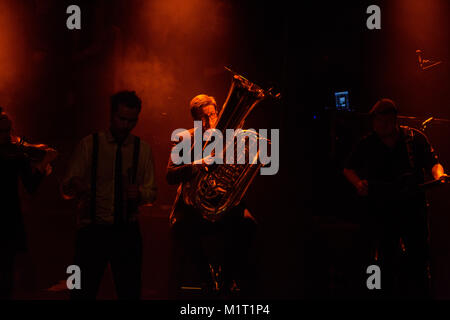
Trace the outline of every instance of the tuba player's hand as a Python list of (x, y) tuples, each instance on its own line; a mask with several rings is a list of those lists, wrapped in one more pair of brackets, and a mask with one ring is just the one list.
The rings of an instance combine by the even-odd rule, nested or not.
[(361, 180), (357, 182), (356, 187), (358, 195), (363, 196), (368, 196), (368, 181), (366, 180)]
[(438, 180), (442, 181), (441, 182), (441, 183), (445, 183), (449, 181), (450, 176), (444, 173), (444, 174), (441, 175)]

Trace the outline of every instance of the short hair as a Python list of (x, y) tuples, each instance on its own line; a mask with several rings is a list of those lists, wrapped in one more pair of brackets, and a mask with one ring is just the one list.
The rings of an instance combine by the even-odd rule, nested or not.
[(135, 91), (129, 91), (126, 90), (118, 92), (111, 96), (110, 100), (111, 106), (111, 113), (115, 113), (117, 111), (120, 104), (124, 105), (129, 108), (139, 109), (138, 110), (139, 113), (141, 110), (142, 104), (141, 100), (137, 95)]
[(0, 121), (5, 122), (9, 128), (11, 127), (12, 123), (11, 119), (8, 116), (5, 112), (4, 112), (2, 107), (0, 107)]
[(9, 122), (10, 120), (7, 114), (4, 112), (2, 107), (0, 105), (0, 120), (7, 119)]
[(206, 95), (207, 94), (199, 94), (192, 99), (190, 103), (190, 108), (191, 114), (194, 119), (199, 119), (200, 117), (200, 111), (201, 113), (203, 107), (205, 107), (209, 105), (214, 105), (217, 112), (218, 111), (219, 111), (215, 100), (214, 97)]
[(392, 100), (384, 98), (376, 102), (375, 104), (372, 108), (369, 113), (372, 118), (373, 118), (377, 115), (382, 114), (388, 114), (397, 115), (398, 111), (396, 104)]

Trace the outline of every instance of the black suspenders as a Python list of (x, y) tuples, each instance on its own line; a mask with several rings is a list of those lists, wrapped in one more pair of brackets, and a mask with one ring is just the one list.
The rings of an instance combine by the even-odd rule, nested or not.
[(415, 168), (415, 167), (414, 146), (413, 148), (414, 131), (410, 128), (405, 126), (404, 130), (405, 136), (406, 134), (406, 139), (405, 139), (408, 155), (410, 166), (413, 171)]
[[(134, 143), (133, 158), (132, 168), (131, 169), (131, 173), (129, 173), (129, 183), (134, 184), (136, 184), (136, 181), (138, 165), (140, 149), (140, 139), (139, 137), (135, 137)], [(126, 221), (128, 224), (129, 220), (129, 214), (131, 213), (135, 213), (138, 209), (138, 203), (136, 202), (128, 202), (126, 212)]]
[[(94, 223), (96, 222), (95, 215), (96, 217), (96, 204), (97, 178), (98, 160), (99, 144), (98, 133), (94, 133), (93, 136), (92, 162), (91, 177), (91, 189), (90, 210), (90, 214), (91, 222)], [(132, 184), (136, 184), (136, 179), (139, 160), (140, 146), (140, 138), (135, 136), (134, 144), (132, 170), (130, 179)]]
[(140, 138), (136, 136), (135, 138), (134, 145), (133, 157), (132, 172), (131, 180), (132, 184), (136, 184), (136, 180), (138, 165), (140, 149)]

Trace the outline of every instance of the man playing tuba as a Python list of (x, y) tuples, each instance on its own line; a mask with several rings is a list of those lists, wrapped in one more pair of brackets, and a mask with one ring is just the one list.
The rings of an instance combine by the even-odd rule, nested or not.
[[(223, 289), (235, 292), (241, 289), (245, 289), (249, 274), (248, 257), (251, 242), (256, 226), (256, 221), (242, 202), (223, 213), (223, 218), (214, 223), (204, 218), (199, 210), (185, 203), (183, 199), (183, 184), (193, 180), (200, 171), (205, 169), (211, 161), (208, 157), (198, 160), (191, 159), (191, 163), (175, 165), (170, 157), (169, 160), (166, 178), (170, 185), (179, 184), (178, 193), (170, 215), (171, 233), (173, 244), (173, 272), (175, 285), (178, 289), (182, 284), (183, 270), (189, 265), (183, 264), (182, 257), (186, 257), (194, 267), (199, 280), (203, 283), (209, 283), (211, 270), (208, 257), (204, 249), (203, 243), (208, 236), (220, 234), (224, 234), (224, 257), (223, 268), (224, 280)], [(193, 98), (190, 103), (190, 110), (193, 120), (202, 122), (202, 132), (215, 127), (218, 119), (219, 110), (215, 99), (211, 96), (200, 94)], [(195, 143), (193, 138), (196, 128), (188, 130), (187, 136), (191, 136), (192, 149)]]

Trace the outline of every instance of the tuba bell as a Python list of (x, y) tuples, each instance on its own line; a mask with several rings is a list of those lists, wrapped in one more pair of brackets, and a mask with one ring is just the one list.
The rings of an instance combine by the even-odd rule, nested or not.
[[(245, 120), (257, 104), (270, 97), (278, 99), (280, 94), (274, 95), (271, 90), (265, 90), (227, 68), (233, 75), (231, 85), (225, 102), (219, 114), (215, 128), (223, 132), (227, 129), (233, 129), (237, 132), (232, 142), (233, 146), (229, 143), (224, 146), (223, 156), (229, 150), (235, 151), (238, 144), (243, 142), (245, 153), (237, 155), (235, 164), (226, 163), (205, 167), (191, 181), (183, 183), (182, 196), (185, 203), (197, 209), (205, 219), (215, 223), (227, 210), (239, 204), (262, 164), (257, 162), (259, 155), (259, 147), (257, 147), (256, 153), (249, 153), (250, 143), (255, 142), (259, 146), (259, 139), (267, 139), (252, 130), (236, 130), (242, 129)], [(248, 138), (249, 142), (248, 147), (244, 140)], [(206, 142), (203, 149), (207, 146)]]

